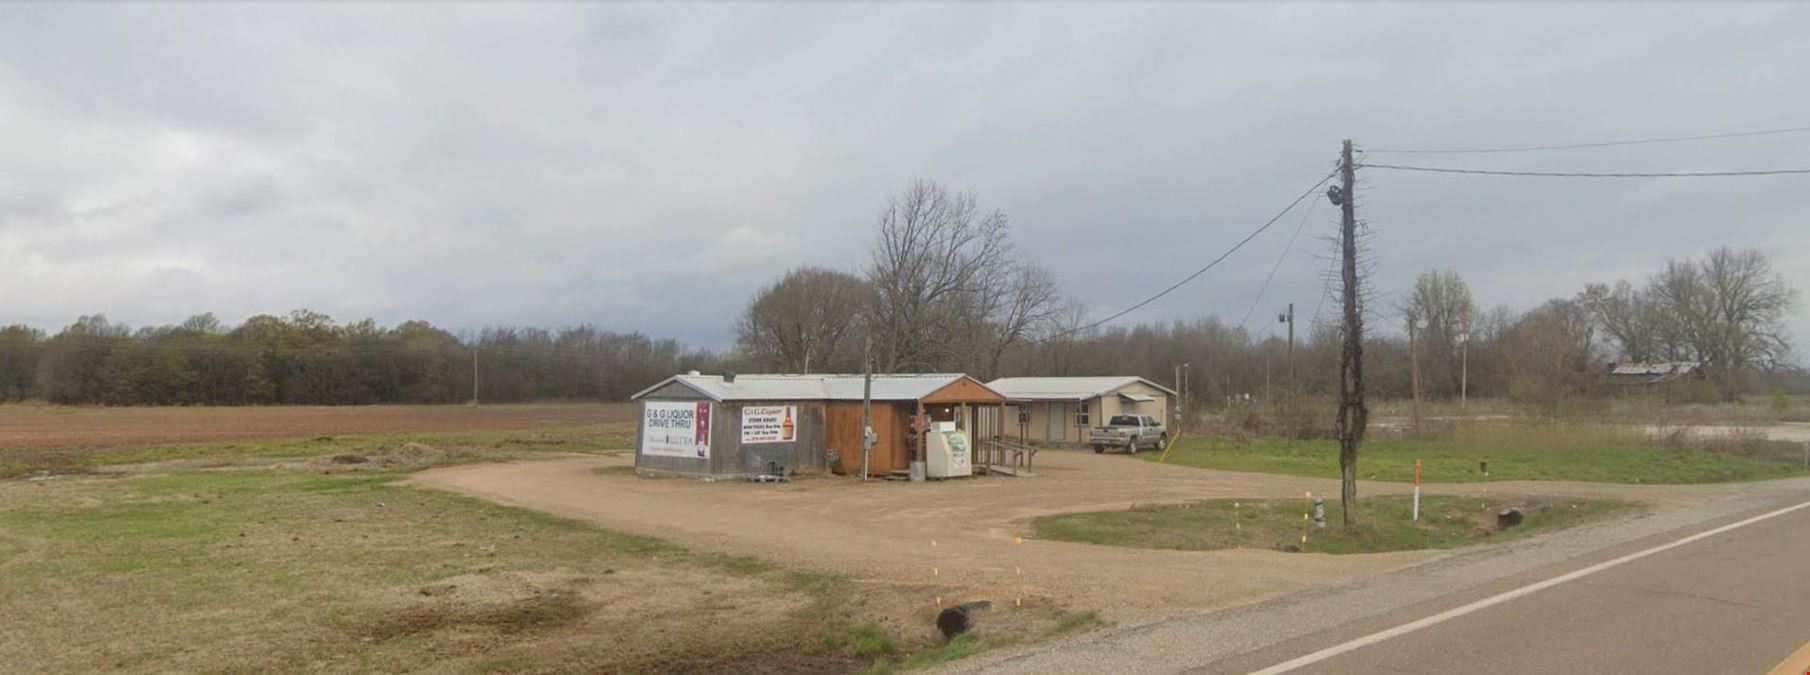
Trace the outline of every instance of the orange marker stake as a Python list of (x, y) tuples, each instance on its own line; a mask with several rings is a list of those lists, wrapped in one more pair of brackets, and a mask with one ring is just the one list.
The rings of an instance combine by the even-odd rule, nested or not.
[(1022, 537), (1014, 537), (1013, 541), (1015, 562), (1014, 570), (1018, 588), (1018, 593), (1014, 600), (1014, 607), (1018, 608), (1022, 607), (1022, 599), (1024, 586), (1022, 575)]

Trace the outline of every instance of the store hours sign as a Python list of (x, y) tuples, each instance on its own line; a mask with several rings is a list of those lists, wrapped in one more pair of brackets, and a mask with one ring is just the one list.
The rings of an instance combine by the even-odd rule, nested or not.
[(796, 406), (743, 406), (741, 414), (741, 444), (791, 443), (796, 440)]

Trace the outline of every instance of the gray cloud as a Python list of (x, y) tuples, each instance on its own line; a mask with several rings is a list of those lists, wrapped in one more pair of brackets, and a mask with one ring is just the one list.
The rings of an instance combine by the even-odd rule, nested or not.
[[(723, 346), (731, 317), (757, 285), (798, 263), (859, 268), (883, 197), (916, 175), (972, 190), (1012, 217), (1020, 250), (1058, 269), (1068, 290), (1102, 315), (1174, 280), (1220, 252), (1329, 170), (1341, 137), (1375, 148), (1495, 146), (1718, 132), (1810, 123), (1810, 10), (1790, 5), (1366, 5), (777, 5), (3, 6), (0, 15), (0, 319), (55, 328), (84, 312), (158, 324), (210, 309), (229, 319), (305, 306), (343, 318), (426, 319), (451, 327), (588, 322)], [(1681, 181), (1595, 181), (1366, 172), (1363, 195), (1384, 303), (1431, 266), (1459, 269), (1483, 303), (1525, 308), (1593, 281), (1643, 278), (1671, 256), (1695, 256), (1719, 244), (1764, 248), (1798, 288), (1810, 288), (1810, 214), (1803, 177)], [(1390, 157), (1404, 162), (1516, 169), (1687, 170), (1810, 166), (1810, 133), (1695, 143), (1510, 155)], [(1300, 218), (1295, 213), (1224, 266), (1128, 320), (1243, 316)], [(1333, 210), (1317, 206), (1252, 321), (1290, 300), (1312, 312)], [(1798, 312), (1796, 334), (1810, 337), (1810, 312)]]

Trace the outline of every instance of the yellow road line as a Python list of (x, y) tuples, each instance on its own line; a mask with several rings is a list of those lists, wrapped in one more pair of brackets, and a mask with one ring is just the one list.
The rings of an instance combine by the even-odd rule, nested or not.
[(1768, 675), (1803, 675), (1810, 672), (1810, 642), (1800, 648), (1768, 672)]

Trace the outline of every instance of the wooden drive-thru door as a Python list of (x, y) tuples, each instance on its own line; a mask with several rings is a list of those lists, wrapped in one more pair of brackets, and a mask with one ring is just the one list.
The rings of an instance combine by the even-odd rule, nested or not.
[(1059, 442), (1067, 440), (1065, 432), (1066, 427), (1065, 420), (1065, 404), (1058, 402), (1047, 402), (1046, 406), (1047, 428), (1047, 440)]

